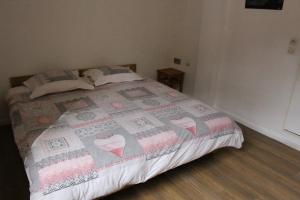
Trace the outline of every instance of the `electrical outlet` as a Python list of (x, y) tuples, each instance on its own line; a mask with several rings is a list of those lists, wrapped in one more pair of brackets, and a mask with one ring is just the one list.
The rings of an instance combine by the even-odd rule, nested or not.
[(291, 45), (288, 49), (288, 54), (293, 55), (294, 55), (296, 50), (295, 47), (291, 47)]
[(174, 60), (174, 64), (181, 65), (181, 61), (182, 62), (180, 58), (176, 58), (175, 56)]

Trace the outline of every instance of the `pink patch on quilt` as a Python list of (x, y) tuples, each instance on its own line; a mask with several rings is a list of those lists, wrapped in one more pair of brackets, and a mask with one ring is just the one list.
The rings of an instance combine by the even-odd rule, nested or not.
[(220, 133), (226, 130), (232, 129), (233, 127), (232, 120), (227, 117), (223, 117), (221, 118), (220, 118), (209, 120), (205, 122), (211, 132), (211, 133), (215, 134)]
[(195, 136), (197, 133), (197, 127), (196, 123), (193, 119), (188, 117), (186, 117), (176, 120), (171, 120), (172, 123), (184, 129), (185, 129), (191, 133)]
[(178, 142), (178, 138), (177, 134), (173, 131), (167, 131), (159, 134), (144, 138), (138, 140), (139, 144), (141, 145), (143, 149), (145, 154), (157, 151), (171, 146), (177, 143)]
[(173, 97), (178, 97), (179, 96), (177, 92), (175, 92), (171, 91), (173, 92), (168, 92), (169, 95)]
[(95, 170), (96, 168), (93, 158), (89, 155), (85, 156), (68, 160), (60, 162), (57, 163), (46, 167), (39, 170), (39, 177), (42, 187), (43, 188), (44, 188), (50, 185), (63, 182), (67, 180), (86, 175)]
[(106, 139), (96, 139), (94, 142), (97, 147), (102, 150), (112, 153), (117, 156), (119, 157), (123, 157), (124, 152), (124, 148), (126, 144), (125, 139), (122, 135), (115, 135), (111, 137)]
[(37, 118), (38, 123), (43, 124), (49, 124), (51, 120), (46, 116), (41, 116)]
[(113, 108), (117, 109), (121, 109), (125, 107), (120, 103), (115, 102), (111, 104)]

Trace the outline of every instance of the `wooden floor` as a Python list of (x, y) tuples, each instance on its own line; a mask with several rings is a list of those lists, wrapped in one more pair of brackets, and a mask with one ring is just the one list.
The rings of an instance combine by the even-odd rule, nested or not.
[[(104, 198), (104, 200), (158, 200), (170, 199), (174, 200), (189, 199), (202, 199), (206, 200), (231, 199), (243, 199), (300, 200), (300, 152), (296, 151), (263, 136), (247, 128), (243, 127), (245, 139), (244, 147), (240, 150), (229, 148), (219, 150), (208, 155), (193, 162), (170, 171), (150, 180), (143, 184), (136, 185)], [(1, 162), (0, 199), (28, 199), (28, 194), (26, 176), (22, 167), (22, 163), (17, 154), (16, 148), (11, 137), (9, 135), (10, 129), (6, 127), (1, 129), (0, 144), (1, 152), (5, 153), (4, 157)]]

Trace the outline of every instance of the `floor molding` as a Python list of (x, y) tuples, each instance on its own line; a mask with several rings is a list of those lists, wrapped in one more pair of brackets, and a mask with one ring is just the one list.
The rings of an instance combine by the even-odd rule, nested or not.
[(236, 121), (260, 133), (268, 137), (277, 141), (290, 147), (299, 151), (300, 151), (300, 137), (287, 132), (282, 131), (282, 133), (279, 133), (268, 129), (258, 125), (250, 121), (228, 111), (222, 108), (216, 106), (215, 108), (227, 114), (233, 118)]

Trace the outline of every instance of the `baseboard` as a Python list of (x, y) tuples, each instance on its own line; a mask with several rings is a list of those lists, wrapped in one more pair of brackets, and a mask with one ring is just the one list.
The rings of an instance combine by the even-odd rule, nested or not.
[(266, 128), (259, 126), (252, 122), (239, 116), (219, 107), (216, 107), (216, 109), (221, 111), (227, 114), (233, 118), (236, 121), (268, 137), (277, 141), (290, 147), (299, 151), (300, 151), (300, 137), (296, 135), (286, 132), (283, 129), (282, 133), (274, 132), (276, 131), (269, 130)]
[(10, 120), (7, 118), (4, 118), (0, 119), (0, 126), (10, 125), (8, 124), (10, 124)]

